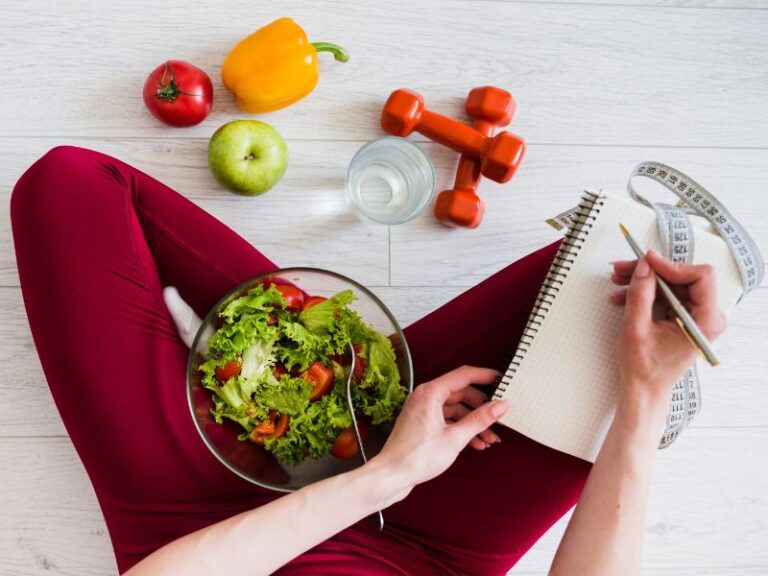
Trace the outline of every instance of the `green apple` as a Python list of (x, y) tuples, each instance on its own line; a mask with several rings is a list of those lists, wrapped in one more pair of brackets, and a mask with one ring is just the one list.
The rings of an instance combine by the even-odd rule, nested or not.
[(288, 157), (287, 145), (279, 133), (269, 124), (255, 120), (238, 120), (223, 124), (211, 137), (208, 147), (208, 157), (210, 169), (219, 182), (234, 192), (245, 195), (259, 195), (271, 189), (282, 177), (287, 167)]

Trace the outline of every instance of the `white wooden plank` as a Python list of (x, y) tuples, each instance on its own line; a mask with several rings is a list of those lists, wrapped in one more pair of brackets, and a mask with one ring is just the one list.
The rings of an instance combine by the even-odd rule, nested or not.
[[(747, 227), (764, 254), (768, 254), (768, 205), (763, 198), (764, 166), (768, 160), (768, 151), (756, 150), (634, 148), (630, 147), (531, 146), (515, 179), (503, 186), (483, 179), (480, 191), (487, 205), (484, 223), (476, 230), (453, 230), (437, 224), (429, 209), (413, 222), (392, 228), (392, 285), (448, 285), (467, 286), (477, 283), (510, 262), (559, 237), (543, 220), (576, 204), (583, 187), (601, 187), (622, 193), (630, 169), (642, 158), (660, 159), (681, 169), (715, 193)], [(310, 264), (337, 270), (369, 285), (388, 284), (387, 228), (358, 221), (346, 207), (343, 190), (346, 166), (361, 142), (289, 142), (291, 161), (286, 177), (274, 190), (258, 198), (244, 198), (227, 193), (217, 184), (208, 171), (204, 140), (120, 140), (0, 138), (0, 152), (5, 160), (0, 166), (0, 285), (18, 285), (8, 219), (8, 194), (23, 170), (50, 147), (63, 142), (98, 149), (128, 161), (180, 191), (232, 227), (281, 265)], [(438, 173), (438, 189), (451, 187), (458, 155), (442, 147), (425, 143), (424, 148), (433, 159)], [(672, 198), (660, 191), (657, 198)]]
[(0, 528), (0, 576), (68, 575), (105, 576), (117, 573), (108, 533), (94, 493), (83, 467), (68, 439), (36, 439), (16, 440), (3, 439), (0, 443), (0, 461), (3, 465), (0, 483), (3, 495), (4, 506)]
[[(739, 576), (768, 573), (768, 549), (764, 544), (768, 536), (765, 518), (768, 511), (768, 466), (763, 459), (755, 458), (755, 454), (763, 454), (768, 447), (768, 430), (727, 429), (713, 430), (692, 429), (687, 432), (687, 443), (660, 452), (656, 463), (646, 523), (642, 573), (660, 576), (680, 576), (694, 574)], [(545, 574), (568, 520), (564, 519), (550, 530), (521, 561), (511, 575)]]
[[(4, 367), (4, 377), (0, 382), (0, 394), (8, 401), (0, 403), (0, 437), (66, 435), (64, 429), (44, 377), (38, 356), (36, 352), (25, 313), (21, 294), (19, 288), (0, 288), (0, 313), (4, 321), (0, 325), (0, 362)], [(0, 470), (3, 462), (0, 458)]]
[(372, 291), (378, 296), (391, 311), (402, 327), (407, 326), (446, 303), (463, 292), (466, 288), (451, 286), (444, 287), (372, 287)]
[[(768, 568), (768, 550), (764, 545), (768, 535), (765, 518), (768, 513), (768, 495), (765, 490), (768, 469), (764, 461), (753, 457), (768, 450), (768, 430), (731, 429), (727, 430), (692, 430), (686, 448), (661, 452), (656, 468), (645, 534), (644, 573), (656, 576), (681, 576), (691, 574), (747, 576), (765, 573)], [(0, 524), (0, 576), (26, 576), (78, 574), (88, 576), (115, 573), (109, 542), (95, 499), (81, 465), (68, 441), (63, 439), (0, 440), (0, 460), (4, 465), (0, 483), (4, 496), (3, 520)], [(536, 545), (511, 574), (545, 574), (565, 523), (561, 522)]]
[[(472, 285), (520, 257), (562, 236), (545, 223), (546, 219), (576, 205), (584, 188), (601, 188), (625, 195), (627, 178), (635, 164), (643, 160), (658, 160), (680, 169), (716, 195), (750, 232), (764, 256), (768, 256), (768, 204), (764, 196), (765, 166), (768, 162), (768, 150), (683, 149), (623, 147), (531, 146), (514, 178), (504, 186), (482, 179), (480, 191), (486, 205), (484, 221), (476, 230), (457, 230), (438, 225), (429, 209), (411, 223), (391, 228), (392, 265), (391, 285)], [(436, 164), (439, 189), (452, 187), (457, 155), (432, 145), (429, 150)], [(637, 179), (638, 188), (652, 198), (672, 202), (676, 198), (659, 185)]]
[(720, 9), (731, 10), (735, 9), (754, 10), (764, 10), (768, 9), (764, 0), (501, 0), (499, 1), (547, 4), (562, 4), (620, 6), (633, 6), (653, 8), (657, 10), (662, 9)]
[(207, 142), (201, 139), (177, 140), (109, 140), (0, 138), (0, 153), (4, 159), (0, 167), (0, 285), (18, 285), (9, 221), (9, 196), (15, 182), (27, 167), (50, 148), (63, 142), (96, 149), (124, 160), (169, 185), (230, 226), (275, 262), (282, 266), (307, 265), (332, 269), (367, 284), (385, 285), (388, 281), (388, 232), (386, 227), (360, 221), (347, 207), (344, 192), (344, 181), (347, 164), (358, 147), (356, 143), (291, 142), (289, 167), (282, 181), (265, 195), (249, 198), (229, 193), (215, 181), (207, 166)]
[[(723, 365), (715, 370), (702, 366), (703, 410), (694, 423), (695, 428), (711, 428), (739, 426), (765, 427), (768, 410), (768, 396), (764, 392), (764, 379), (760, 376), (766, 372), (766, 361), (762, 347), (768, 339), (768, 288), (761, 288), (751, 294), (749, 299), (734, 314), (729, 329), (716, 344)], [(65, 433), (47, 387), (32, 341), (18, 288), (0, 288), (0, 316), (5, 320), (0, 326), (0, 365), (4, 366), (4, 378), (0, 380), (0, 397), (8, 399), (0, 404), (0, 437), (39, 436), (61, 435)], [(406, 326), (459, 294), (464, 289), (457, 287), (426, 287), (404, 288), (376, 287), (374, 291), (392, 311), (401, 324)], [(678, 442), (683, 447), (689, 438), (686, 434)]]
[[(152, 0), (111, 3), (83, 0), (70, 2), (6, 0), (1, 20), (4, 31), (0, 75), (14, 81), (5, 83), (0, 118), (3, 135), (208, 137), (224, 121), (243, 116), (219, 81), (219, 66), (235, 41), (276, 17), (290, 14), (308, 30), (311, 38), (344, 43), (353, 57), (343, 66), (323, 56), (321, 82), (312, 97), (266, 118), (290, 139), (368, 139), (377, 135), (380, 107), (391, 89), (404, 86), (423, 91), (430, 107), (454, 116), (462, 114), (463, 99), (471, 86), (494, 83), (511, 89), (519, 103), (513, 129), (533, 143), (578, 143), (768, 147), (764, 124), (754, 120), (768, 116), (766, 61), (768, 54), (768, 12), (749, 10), (662, 10), (640, 6), (450, 1), (366, 3), (325, 2), (319, 10), (316, 3), (284, 2), (278, 10), (254, 9), (248, 0), (233, 0), (213, 13), (207, 2), (185, 4), (183, 24), (169, 26), (165, 18), (147, 18), (157, 10)], [(162, 127), (142, 108), (141, 87), (148, 72), (168, 57), (187, 59), (208, 71), (215, 83), (216, 102), (211, 118), (198, 127), (181, 130)]]

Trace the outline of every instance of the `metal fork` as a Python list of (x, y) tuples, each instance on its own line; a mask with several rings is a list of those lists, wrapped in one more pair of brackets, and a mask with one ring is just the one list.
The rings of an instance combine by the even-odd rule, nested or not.
[[(351, 386), (356, 362), (356, 353), (351, 342), (349, 345), (351, 357), (351, 361), (349, 370), (349, 374), (346, 385), (346, 394), (348, 406), (359, 452), (363, 464), (368, 463), (354, 410), (351, 390)], [(383, 531), (384, 525), (384, 518), (381, 510), (377, 511), (379, 526), (379, 531)]]

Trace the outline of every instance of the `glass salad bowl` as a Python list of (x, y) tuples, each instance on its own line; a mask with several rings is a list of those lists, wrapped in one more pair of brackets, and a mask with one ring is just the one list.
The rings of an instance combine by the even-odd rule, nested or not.
[[(413, 371), (410, 353), (403, 333), (394, 317), (379, 298), (362, 285), (344, 276), (326, 270), (311, 268), (285, 268), (254, 277), (231, 290), (213, 308), (206, 316), (195, 338), (190, 353), (187, 370), (187, 396), (193, 419), (203, 441), (217, 459), (238, 476), (257, 485), (279, 491), (290, 492), (312, 483), (360, 466), (362, 461), (359, 453), (345, 461), (329, 454), (318, 459), (307, 456), (297, 467), (283, 464), (260, 444), (238, 439), (245, 430), (238, 424), (225, 418), (221, 424), (214, 421), (211, 411), (213, 405), (212, 392), (203, 386), (200, 366), (205, 360), (207, 338), (225, 322), (218, 314), (232, 301), (244, 295), (252, 288), (260, 284), (269, 283), (294, 285), (307, 295), (330, 297), (344, 290), (351, 290), (356, 299), (348, 306), (357, 312), (367, 325), (389, 338), (393, 346), (402, 384), (409, 393), (413, 387)], [(370, 459), (380, 451), (392, 428), (393, 421), (373, 426), (366, 420), (366, 433), (363, 443), (366, 456)], [(357, 413), (358, 422), (362, 415)]]

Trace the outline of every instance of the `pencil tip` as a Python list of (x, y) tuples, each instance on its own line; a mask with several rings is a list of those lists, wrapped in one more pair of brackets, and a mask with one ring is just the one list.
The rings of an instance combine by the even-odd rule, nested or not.
[(619, 223), (619, 226), (622, 233), (625, 237), (629, 235), (627, 228), (621, 223)]

